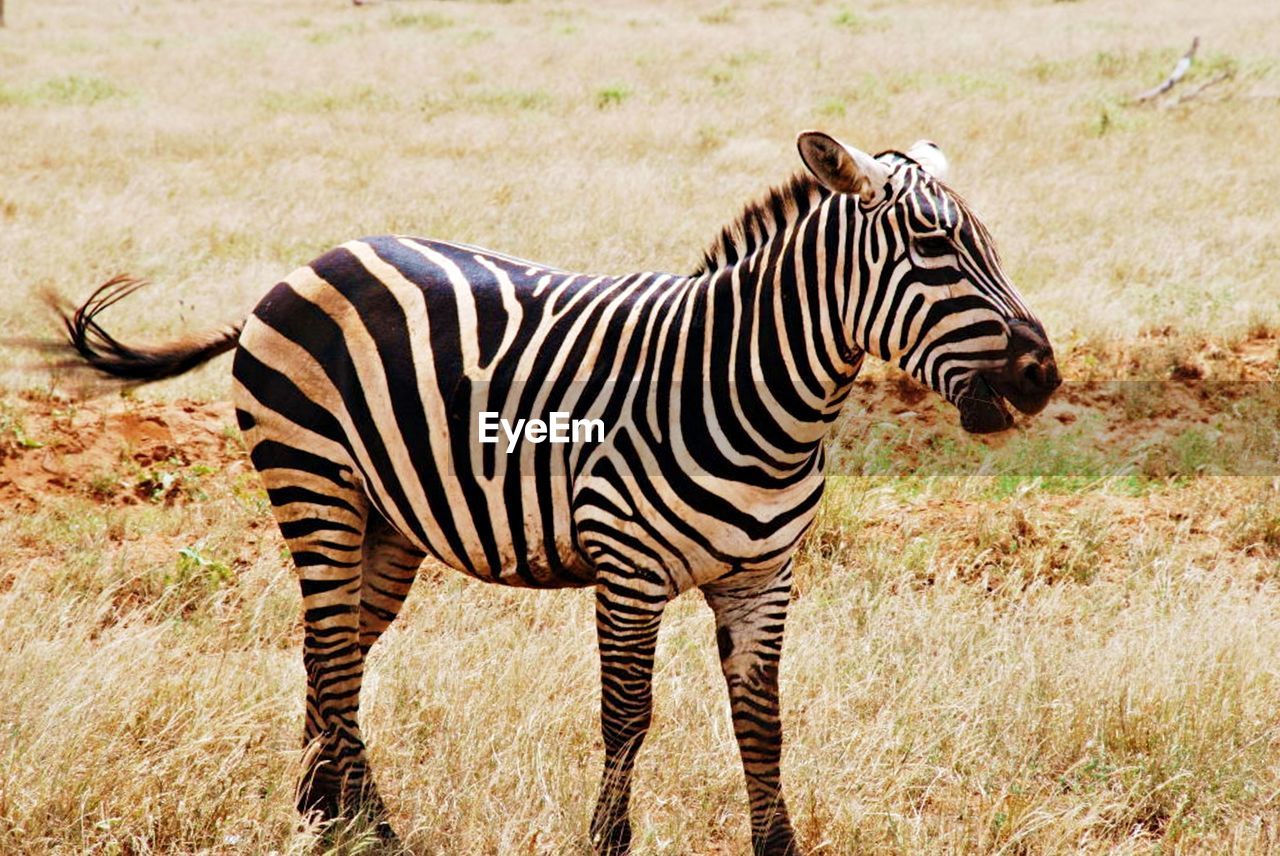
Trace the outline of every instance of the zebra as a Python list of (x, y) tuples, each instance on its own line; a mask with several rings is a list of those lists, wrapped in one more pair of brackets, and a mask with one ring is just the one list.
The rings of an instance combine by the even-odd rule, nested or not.
[[(1061, 380), (1045, 330), (1006, 276), (991, 236), (966, 203), (945, 183), (946, 157), (931, 141), (873, 156), (820, 131), (805, 131), (796, 141), (804, 168), (746, 207), (709, 247), (693, 275), (645, 272), (614, 277), (568, 272), (459, 243), (392, 235), (349, 241), (287, 275), (237, 324), (159, 345), (125, 345), (100, 326), (97, 315), (142, 284), (126, 277), (108, 281), (78, 308), (56, 299), (72, 361), (132, 384), (174, 376), (232, 349), (234, 413), (301, 582), (307, 711), (298, 810), (323, 820), (368, 813), (386, 838), (395, 839), (366, 761), (357, 714), (366, 655), (397, 614), (427, 556), (486, 582), (535, 588), (593, 587), (600, 663), (603, 772), (588, 834), (598, 854), (628, 854), (633, 763), (650, 726), (654, 651), (664, 606), (680, 593), (699, 588), (714, 615), (716, 639), (745, 777), (754, 854), (799, 854), (780, 777), (779, 668), (796, 548), (815, 517), (824, 486), (825, 444), (867, 353), (898, 366), (954, 405), (967, 432), (996, 432), (1014, 425), (1008, 404), (1027, 415), (1041, 411)], [(479, 413), (526, 421), (554, 412), (602, 422), (605, 430), (573, 443), (535, 443), (528, 433), (504, 446), (481, 442)]]

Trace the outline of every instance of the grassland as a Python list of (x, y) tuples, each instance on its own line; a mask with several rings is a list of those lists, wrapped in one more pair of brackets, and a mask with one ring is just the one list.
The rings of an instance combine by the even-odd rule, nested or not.
[[(159, 336), (241, 315), (281, 274), (350, 236), (395, 231), (464, 240), (575, 269), (686, 269), (741, 204), (795, 169), (794, 132), (819, 126), (869, 150), (934, 138), (952, 157), (955, 181), (999, 237), (1009, 269), (1054, 336), (1068, 381), (1247, 381), (1249, 391), (1217, 401), (1178, 391), (1171, 405), (1080, 391), (1008, 439), (984, 444), (959, 434), (946, 410), (898, 389), (892, 371), (872, 369), (865, 419), (847, 425), (821, 519), (801, 555), (785, 658), (786, 778), (798, 830), (811, 853), (1280, 853), (1280, 461), (1273, 399), (1280, 320), (1280, 158), (1280, 10), (1270, 0), (1240, 0), (1225, 11), (1190, 2), (691, 3), (463, 2), (94, 3), (9, 3), (0, 41), (0, 284), (0, 337), (51, 332), (33, 291), (51, 285), (75, 295), (122, 269), (157, 280), (153, 292), (110, 320), (122, 335)], [(126, 399), (70, 400), (71, 378), (19, 371), (31, 355), (8, 350), (0, 383), (0, 853), (305, 853), (319, 845), (360, 852), (360, 834), (324, 839), (297, 827), (291, 804), (303, 699), (297, 590), (263, 497), (229, 424), (226, 362)], [(600, 758), (591, 595), (505, 591), (429, 568), (371, 662), (364, 717), (374, 767), (407, 845), (420, 854), (582, 854)], [(669, 609), (658, 652), (656, 727), (641, 756), (635, 813), (639, 854), (727, 854), (747, 851), (746, 804), (706, 609), (695, 592)], [(1132, 106), (1128, 97), (1162, 79), (1195, 34), (1203, 41), (1198, 63), (1175, 97), (1227, 70), (1233, 78), (1182, 104)], [(1237, 477), (1240, 448), (1255, 454), (1252, 477)]]

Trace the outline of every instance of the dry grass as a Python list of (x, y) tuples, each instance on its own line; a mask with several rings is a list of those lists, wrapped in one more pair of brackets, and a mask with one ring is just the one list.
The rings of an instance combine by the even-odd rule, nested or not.
[[(1270, 0), (1241, 0), (1226, 14), (1199, 3), (1013, 3), (797, 4), (389, 2), (359, 9), (340, 2), (11, 3), (0, 43), (6, 157), (0, 163), (0, 336), (48, 330), (28, 291), (49, 284), (77, 293), (123, 269), (157, 280), (156, 291), (113, 319), (124, 333), (160, 334), (242, 314), (272, 281), (338, 240), (395, 230), (464, 240), (574, 268), (685, 270), (738, 206), (797, 165), (790, 141), (800, 127), (823, 126), (866, 148), (901, 146), (927, 135), (950, 152), (958, 185), (990, 221), (1015, 276), (1049, 325), (1071, 379), (1174, 376), (1280, 328), (1276, 204), (1280, 13)], [(800, 834), (813, 853), (1280, 853), (1280, 486), (1271, 478), (1220, 479), (1142, 471), (1074, 478), (845, 477), (833, 481), (820, 524), (802, 553), (784, 671), (788, 784)], [(310, 853), (318, 838), (295, 827), (291, 796), (302, 708), (296, 591), (260, 492), (221, 456), (180, 504), (115, 505), (122, 472), (85, 473), (84, 488), (0, 518), (0, 853)], [(505, 591), (432, 572), (372, 658), (365, 721), (375, 768), (408, 845), (420, 853), (582, 854), (599, 761), (591, 595)], [(745, 802), (706, 610), (695, 592), (670, 609), (658, 653), (657, 726), (640, 760), (637, 853), (742, 853), (747, 847)], [(1172, 109), (1126, 107), (1125, 98), (1159, 81), (1195, 33), (1202, 37), (1201, 81), (1230, 66), (1235, 80)], [(0, 457), (31, 448), (17, 391), (39, 383), (10, 369), (0, 421)], [(223, 396), (225, 363), (146, 394)], [(1276, 378), (1274, 346), (1251, 377)], [(850, 449), (848, 472), (865, 471), (867, 449)], [(359, 829), (327, 844), (360, 851)], [(1065, 467), (1045, 443), (1032, 463)]]

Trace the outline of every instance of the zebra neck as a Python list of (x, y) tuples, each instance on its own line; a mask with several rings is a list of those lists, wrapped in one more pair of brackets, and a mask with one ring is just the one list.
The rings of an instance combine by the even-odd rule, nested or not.
[(846, 303), (842, 287), (826, 281), (826, 254), (815, 241), (829, 224), (819, 208), (736, 264), (718, 273), (709, 290), (712, 353), (723, 351), (749, 433), (765, 438), (773, 463), (797, 468), (808, 466), (838, 416), (861, 363), (861, 352), (852, 348), (842, 319)]

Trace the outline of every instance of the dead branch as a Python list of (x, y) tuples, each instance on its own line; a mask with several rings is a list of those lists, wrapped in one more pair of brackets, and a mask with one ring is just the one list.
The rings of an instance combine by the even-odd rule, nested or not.
[(1197, 35), (1193, 40), (1189, 50), (1179, 59), (1169, 77), (1157, 86), (1134, 97), (1134, 103), (1143, 103), (1159, 96), (1168, 91), (1183, 78), (1190, 68), (1199, 45), (1199, 38)]
[(1172, 102), (1175, 105), (1185, 103), (1199, 96), (1211, 87), (1231, 79), (1234, 77), (1234, 73), (1230, 71), (1224, 71), (1192, 90), (1183, 94)]

